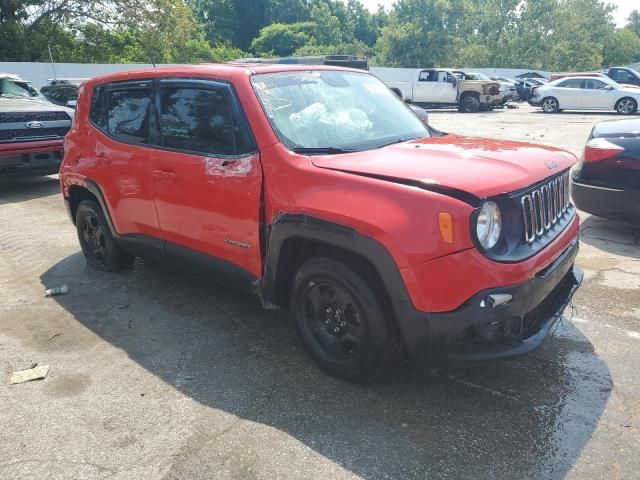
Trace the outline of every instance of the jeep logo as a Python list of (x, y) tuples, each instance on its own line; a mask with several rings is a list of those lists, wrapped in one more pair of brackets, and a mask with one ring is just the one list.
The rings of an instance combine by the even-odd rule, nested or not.
[(24, 125), (28, 128), (41, 128), (45, 127), (45, 124), (43, 122), (37, 121), (31, 121), (29, 122), (28, 122)]

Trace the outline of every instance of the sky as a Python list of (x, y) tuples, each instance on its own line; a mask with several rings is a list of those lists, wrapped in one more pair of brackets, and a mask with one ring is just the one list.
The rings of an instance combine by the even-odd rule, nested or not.
[[(611, 0), (609, 3), (615, 4), (618, 8), (614, 13), (614, 17), (617, 25), (621, 27), (626, 24), (626, 20), (630, 13), (635, 8), (640, 8), (640, 5), (637, 0)], [(382, 5), (388, 10), (396, 0), (359, 0), (371, 11), (376, 11), (378, 4)]]

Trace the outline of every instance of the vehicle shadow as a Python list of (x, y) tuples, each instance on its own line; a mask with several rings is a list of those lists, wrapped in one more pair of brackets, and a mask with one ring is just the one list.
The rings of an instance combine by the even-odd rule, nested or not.
[[(43, 286), (69, 284), (70, 295), (52, 297), (84, 326), (119, 349), (152, 374), (204, 406), (280, 430), (327, 459), (363, 478), (564, 478), (597, 427), (611, 390), (611, 379), (607, 366), (594, 352), (588, 340), (567, 320), (538, 350), (527, 356), (509, 360), (456, 365), (443, 372), (425, 373), (403, 362), (387, 378), (369, 386), (352, 385), (323, 374), (305, 354), (287, 313), (265, 311), (248, 297), (139, 259), (132, 270), (118, 275), (89, 270), (80, 253), (65, 258), (41, 276)], [(216, 454), (207, 455), (225, 441), (214, 435), (177, 457), (167, 478), (196, 478), (197, 472), (216, 471)]]
[(633, 116), (626, 116), (618, 114), (613, 110), (609, 111), (599, 111), (577, 110), (570, 110), (572, 111), (564, 110), (552, 114), (548, 114), (544, 112), (538, 107), (533, 107), (537, 109), (532, 113), (543, 115), (572, 115), (583, 116), (587, 115), (592, 116), (599, 116), (615, 118), (621, 119), (625, 119), (634, 118)]
[(580, 240), (584, 243), (613, 254), (627, 257), (635, 259), (640, 259), (640, 227), (609, 219), (581, 213), (585, 217), (580, 226)]
[(22, 177), (0, 177), (0, 205), (25, 201), (50, 195), (59, 194), (60, 190), (57, 174), (56, 176)]

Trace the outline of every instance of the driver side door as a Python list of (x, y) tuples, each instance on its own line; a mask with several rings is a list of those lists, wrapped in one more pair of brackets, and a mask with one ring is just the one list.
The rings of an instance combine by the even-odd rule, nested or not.
[(589, 79), (584, 81), (584, 87), (582, 90), (582, 102), (583, 108), (610, 110), (614, 108), (615, 98), (615, 91), (603, 81), (596, 79)]

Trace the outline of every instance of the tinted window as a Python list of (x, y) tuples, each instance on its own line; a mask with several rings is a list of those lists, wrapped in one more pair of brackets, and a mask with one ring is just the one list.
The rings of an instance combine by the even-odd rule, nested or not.
[(107, 95), (109, 108), (108, 113), (108, 130), (110, 134), (117, 138), (130, 143), (148, 143), (149, 121), (149, 108), (151, 101), (150, 97), (151, 92), (149, 87), (133, 87), (130, 89), (124, 89), (110, 90)]
[(557, 85), (557, 87), (564, 88), (581, 88), (581, 86), (582, 80), (578, 79), (567, 79), (569, 80), (564, 80), (564, 81)]
[(255, 150), (244, 126), (244, 122), (239, 121), (234, 108), (235, 104), (227, 89), (221, 88), (174, 87), (164, 87), (161, 91), (161, 127), (163, 146), (176, 149), (207, 154), (215, 154), (230, 155), (244, 153)]
[(585, 80), (585, 84), (584, 88), (587, 89), (593, 89), (600, 90), (605, 89), (606, 86), (607, 88), (607, 84), (599, 80)]
[(611, 78), (617, 81), (622, 81), (633, 80), (634, 78), (635, 77), (626, 71), (616, 69), (611, 72)]
[(106, 126), (106, 109), (104, 91), (104, 86), (100, 85), (93, 88), (90, 111), (90, 118), (91, 122), (100, 128), (104, 129)]

